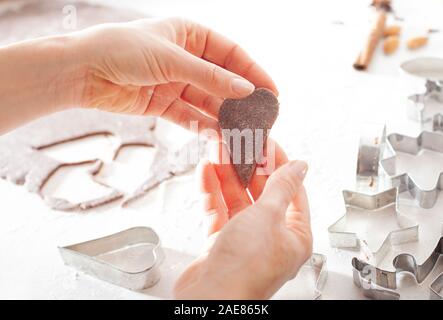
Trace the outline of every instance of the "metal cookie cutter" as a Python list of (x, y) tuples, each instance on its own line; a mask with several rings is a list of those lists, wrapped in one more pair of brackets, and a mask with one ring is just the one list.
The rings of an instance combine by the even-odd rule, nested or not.
[[(344, 190), (343, 193), (346, 209), (346, 214), (328, 228), (331, 247), (354, 249), (358, 249), (366, 253), (367, 259), (374, 262), (379, 261), (384, 258), (391, 248), (391, 246), (418, 240), (418, 225), (399, 212), (397, 208), (397, 189), (393, 188), (373, 195)], [(358, 224), (367, 227), (367, 221), (375, 215), (379, 215), (382, 217), (393, 216), (395, 220), (395, 226), (389, 227), (389, 231), (385, 231), (383, 243), (374, 249), (373, 246), (369, 245), (367, 239), (362, 239), (362, 235), (355, 232), (351, 231), (348, 225), (351, 219), (358, 218)], [(380, 228), (374, 230), (369, 227), (366, 233), (380, 234)]]
[(443, 106), (435, 108), (435, 104), (443, 103), (443, 59), (435, 58), (420, 58), (406, 61), (401, 65), (401, 69), (408, 74), (413, 76), (420, 80), (425, 82), (425, 93), (415, 94), (408, 97), (409, 105), (408, 114), (411, 119), (422, 123), (432, 121), (432, 117), (437, 113), (443, 112)]
[(160, 274), (159, 267), (164, 259), (164, 254), (160, 244), (160, 238), (153, 229), (146, 227), (134, 227), (105, 237), (59, 248), (60, 253), (66, 265), (71, 266), (80, 270), (87, 274), (97, 278), (132, 290), (141, 290), (155, 285), (160, 280)]
[(443, 189), (443, 173), (440, 174), (436, 183), (435, 187), (429, 190), (425, 190), (420, 188), (409, 174), (405, 172), (398, 172), (396, 168), (396, 153), (401, 152), (413, 155), (419, 154), (421, 150), (426, 149), (436, 152), (443, 153), (443, 135), (430, 132), (424, 131), (417, 137), (411, 137), (399, 134), (390, 134), (387, 139), (389, 148), (392, 156), (380, 161), (380, 163), (387, 175), (391, 177), (392, 185), (399, 188), (399, 192), (409, 191), (412, 197), (417, 201), (419, 206), (423, 208), (431, 208), (435, 205), (439, 190)]
[(309, 299), (316, 300), (321, 298), (322, 292), (327, 279), (326, 260), (326, 256), (314, 252), (311, 257), (303, 264), (295, 278), (286, 282), (272, 298), (272, 299), (277, 300)]
[[(419, 284), (423, 282), (431, 272), (437, 264), (439, 259), (443, 254), (443, 236), (439, 241), (436, 247), (430, 256), (420, 265), (417, 264), (415, 257), (409, 254), (401, 254), (395, 257), (393, 264), (396, 270), (391, 272), (377, 268), (354, 257), (352, 263), (354, 270), (354, 281), (358, 287), (363, 288), (363, 293), (368, 297), (378, 299), (399, 299), (400, 295), (393, 290), (397, 289), (397, 275), (403, 272), (407, 272), (413, 275)], [(430, 287), (430, 297), (433, 299), (443, 299), (442, 291), (443, 289), (443, 274), (441, 274), (433, 282)]]
[(430, 299), (435, 300), (443, 300), (443, 274), (441, 274), (435, 279), (431, 285), (430, 289), (431, 291), (430, 295)]
[(443, 132), (443, 114), (440, 114), (440, 113), (433, 116), (432, 127), (432, 131), (435, 132)]
[(441, 81), (435, 82), (436, 81), (427, 80), (425, 86), (425, 92), (421, 94), (415, 94), (408, 97), (409, 106), (408, 115), (410, 119), (423, 123), (430, 121), (434, 115), (438, 112), (443, 112), (443, 106), (440, 111), (433, 110), (432, 105), (436, 103), (443, 103), (443, 84)]
[(322, 254), (314, 253), (313, 253), (310, 259), (304, 265), (308, 265), (315, 270), (317, 278), (316, 280), (315, 289), (315, 295), (314, 299), (318, 299), (321, 297), (323, 289), (327, 279), (327, 265), (326, 267), (327, 260), (326, 256)]
[(362, 125), (359, 144), (357, 165), (356, 180), (356, 186), (358, 191), (377, 191), (379, 188), (379, 161), (381, 158), (384, 150), (386, 135), (386, 126), (384, 125), (372, 124)]

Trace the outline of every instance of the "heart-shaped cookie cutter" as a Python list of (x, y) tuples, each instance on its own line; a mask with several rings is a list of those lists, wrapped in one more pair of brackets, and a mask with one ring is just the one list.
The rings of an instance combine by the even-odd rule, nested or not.
[(160, 280), (160, 272), (159, 267), (164, 259), (164, 253), (161, 247), (160, 239), (156, 232), (152, 229), (147, 227), (135, 227), (111, 235), (96, 239), (59, 248), (60, 253), (65, 264), (80, 270), (87, 274), (102, 280), (133, 290), (141, 290), (155, 285)]

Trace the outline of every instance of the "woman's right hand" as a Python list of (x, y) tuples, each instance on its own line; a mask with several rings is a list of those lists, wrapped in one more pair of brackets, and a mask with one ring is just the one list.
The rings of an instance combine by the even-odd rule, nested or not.
[(206, 206), (206, 213), (212, 217), (210, 245), (208, 251), (193, 262), (181, 276), (175, 285), (175, 296), (180, 299), (268, 299), (288, 280), (296, 276), (299, 269), (312, 254), (312, 238), (308, 200), (302, 183), (308, 166), (302, 161), (288, 161), (282, 150), (277, 145), (276, 154), (276, 164), (279, 168), (269, 176), (254, 175), (250, 184), (249, 190), (256, 201), (252, 204), (245, 190), (241, 185), (231, 164), (215, 164), (207, 162), (200, 165), (200, 174)]

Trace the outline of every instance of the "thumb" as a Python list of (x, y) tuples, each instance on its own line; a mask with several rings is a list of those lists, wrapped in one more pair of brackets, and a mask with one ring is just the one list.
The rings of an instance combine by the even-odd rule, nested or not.
[(281, 212), (282, 216), (286, 213), (287, 208), (296, 195), (300, 190), (308, 167), (306, 163), (302, 161), (292, 161), (277, 169), (268, 179), (262, 194), (257, 202), (276, 212)]
[(173, 81), (189, 83), (211, 95), (223, 98), (241, 98), (250, 94), (254, 91), (255, 87), (252, 83), (238, 75), (227, 70), (215, 64), (193, 55), (185, 50), (181, 50), (176, 66), (174, 66), (176, 70), (173, 74)]

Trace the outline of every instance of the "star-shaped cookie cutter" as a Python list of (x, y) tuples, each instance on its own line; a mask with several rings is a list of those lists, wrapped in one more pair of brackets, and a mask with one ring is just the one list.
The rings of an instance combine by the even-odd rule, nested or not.
[(430, 57), (422, 57), (407, 61), (401, 64), (401, 69), (407, 74), (418, 80), (424, 82), (425, 91), (422, 93), (412, 95), (408, 97), (408, 115), (411, 119), (421, 123), (431, 122), (434, 114), (443, 112), (443, 106), (437, 110), (432, 106), (436, 104), (443, 103), (443, 59)]
[[(441, 81), (426, 80), (425, 87), (425, 93), (415, 94), (408, 97), (408, 114), (411, 119), (418, 122), (423, 123), (431, 121), (436, 112), (435, 110), (433, 111), (432, 105), (435, 105), (437, 103), (443, 103), (443, 82)], [(439, 111), (443, 112), (443, 108)]]
[[(395, 257), (393, 261), (393, 265), (396, 271), (388, 271), (380, 269), (357, 258), (353, 258), (352, 262), (354, 279), (355, 284), (363, 289), (364, 295), (370, 298), (379, 299), (400, 299), (400, 294), (394, 291), (398, 287), (397, 280), (398, 275), (405, 272), (412, 274), (420, 285), (429, 275), (437, 264), (440, 258), (443, 254), (443, 237), (441, 237), (437, 245), (429, 257), (421, 265), (417, 264), (416, 258), (410, 254), (400, 254)], [(430, 284), (430, 299), (443, 299), (443, 272)]]
[(417, 138), (395, 133), (388, 136), (387, 141), (391, 156), (380, 161), (380, 165), (391, 179), (393, 187), (398, 187), (400, 192), (408, 191), (417, 202), (420, 207), (425, 208), (431, 208), (436, 204), (438, 193), (443, 187), (443, 173), (440, 173), (438, 179), (434, 188), (428, 190), (420, 188), (411, 176), (405, 172), (397, 172), (396, 163), (397, 152), (401, 152), (413, 155), (417, 155), (424, 149), (436, 152), (443, 153), (443, 135), (431, 132), (423, 131)]
[[(378, 261), (384, 258), (393, 245), (401, 244), (418, 240), (418, 225), (398, 211), (397, 204), (397, 195), (398, 191), (395, 187), (382, 192), (370, 195), (362, 193), (344, 190), (343, 193), (346, 209), (346, 213), (337, 221), (328, 228), (331, 247), (361, 250), (368, 247), (367, 239), (363, 239), (356, 233), (347, 230), (347, 219), (350, 214), (362, 214), (362, 220), (366, 219), (364, 214), (376, 215), (382, 211), (382, 209), (386, 209), (395, 216), (397, 227), (389, 231), (386, 236), (380, 247), (375, 250), (371, 248), (367, 260)], [(375, 233), (380, 230), (374, 230)]]

